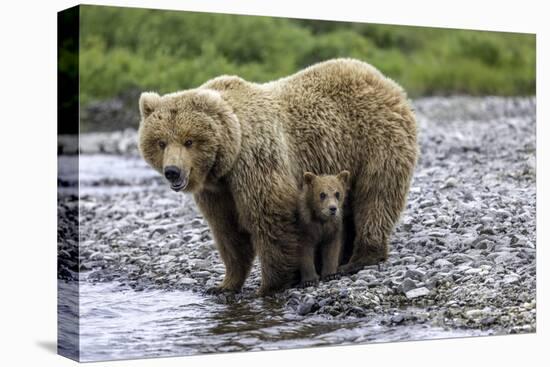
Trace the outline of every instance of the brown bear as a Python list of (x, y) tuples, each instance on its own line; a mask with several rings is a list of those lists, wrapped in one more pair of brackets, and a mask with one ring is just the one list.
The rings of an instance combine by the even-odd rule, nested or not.
[(343, 229), (344, 205), (346, 197), (347, 185), (349, 178), (349, 171), (343, 171), (336, 175), (325, 175), (317, 176), (310, 172), (304, 172), (304, 184), (301, 192), (299, 206), (299, 227), (303, 234), (302, 243), (302, 251), (300, 268), (301, 278), (301, 287), (313, 286), (319, 279), (315, 265), (316, 253), (320, 251), (321, 263), (321, 278), (326, 279), (336, 274), (341, 256), (342, 243), (344, 234)]
[(148, 92), (142, 94), (139, 102), (141, 117), (139, 132), (139, 148), (144, 159), (165, 177), (173, 190), (193, 193), (196, 203), (209, 225), (226, 269), (225, 279), (216, 290), (223, 291), (240, 291), (257, 253), (260, 259), (262, 282), (260, 294), (267, 294), (287, 287), (294, 281), (299, 269), (300, 247), (296, 216), (298, 198), (304, 171), (335, 173), (347, 169), (351, 172), (350, 189), (352, 236), (348, 236), (345, 246), (351, 245), (351, 255), (348, 263), (340, 267), (341, 272), (353, 272), (366, 265), (376, 264), (387, 259), (389, 236), (404, 207), (417, 156), (417, 129), (413, 112), (402, 88), (368, 64), (354, 59), (334, 59), (311, 66), (291, 76), (263, 84), (252, 83), (235, 76), (219, 76), (197, 88), (164, 95)]

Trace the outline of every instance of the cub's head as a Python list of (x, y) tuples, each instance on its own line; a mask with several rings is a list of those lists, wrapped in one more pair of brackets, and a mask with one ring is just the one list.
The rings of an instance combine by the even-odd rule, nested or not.
[(303, 200), (313, 219), (316, 218), (323, 221), (332, 220), (337, 220), (341, 218), (343, 214), (342, 212), (350, 174), (349, 171), (344, 170), (337, 175), (324, 175), (318, 176), (310, 172), (304, 172)]
[(156, 93), (148, 92), (142, 93), (139, 102), (141, 117), (139, 132), (139, 148), (144, 160), (166, 178), (173, 191), (199, 192), (208, 184), (212, 184), (229, 172), (240, 150), (241, 136), (239, 123), (232, 109), (217, 91), (209, 89), (195, 89), (161, 96)]

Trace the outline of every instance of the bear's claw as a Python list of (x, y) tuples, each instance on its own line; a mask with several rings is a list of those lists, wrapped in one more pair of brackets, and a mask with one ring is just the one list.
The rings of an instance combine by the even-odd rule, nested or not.
[(322, 277), (322, 281), (329, 281), (339, 279), (341, 276), (341, 274), (337, 272), (338, 273), (329, 274)]
[(340, 276), (346, 276), (354, 274), (365, 268), (367, 266), (372, 266), (376, 265), (378, 270), (378, 271), (382, 271), (382, 265), (384, 264), (384, 260), (381, 260), (377, 261), (367, 261), (359, 263), (348, 264), (338, 267), (338, 270), (336, 274)]
[(345, 264), (347, 265), (339, 266), (337, 274), (340, 276), (345, 276), (349, 275), (354, 274), (363, 269), (364, 265), (360, 264)]
[(305, 288), (315, 286), (319, 283), (319, 280), (309, 280), (311, 281), (307, 281), (301, 282), (298, 286), (298, 288)]
[(232, 294), (233, 295), (237, 293), (238, 293), (238, 291), (233, 289), (229, 289), (221, 286), (216, 286), (206, 289), (205, 293), (211, 295), (228, 294), (228, 295)]

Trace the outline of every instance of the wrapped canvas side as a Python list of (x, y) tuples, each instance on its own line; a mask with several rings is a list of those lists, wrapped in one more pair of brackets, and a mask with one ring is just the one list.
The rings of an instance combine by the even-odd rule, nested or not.
[(58, 286), (58, 354), (79, 361), (79, 227), (79, 174), (79, 152), (78, 148), (79, 120), (79, 30), (80, 8), (77, 6), (58, 13), (58, 177), (57, 181), (58, 193), (58, 270), (57, 274)]

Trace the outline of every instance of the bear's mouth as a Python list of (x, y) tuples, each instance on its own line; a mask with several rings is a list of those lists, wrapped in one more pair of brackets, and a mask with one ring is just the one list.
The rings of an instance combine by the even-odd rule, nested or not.
[(339, 211), (323, 211), (322, 214), (326, 221), (337, 221), (340, 219), (340, 215)]
[(170, 188), (175, 191), (177, 192), (183, 190), (187, 187), (189, 181), (188, 177), (180, 177), (178, 180), (170, 184)]

